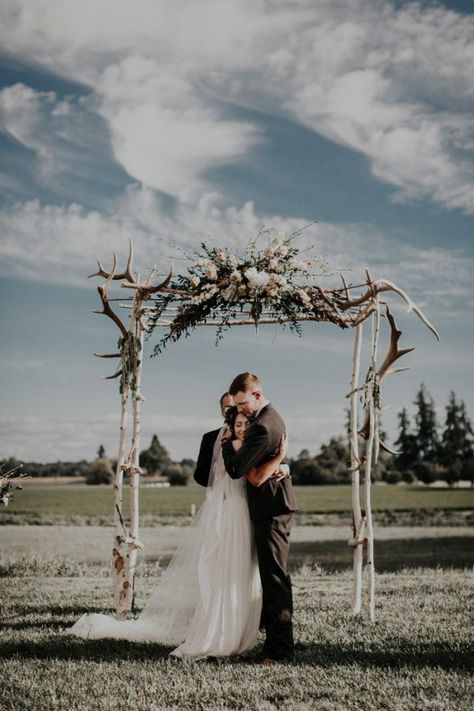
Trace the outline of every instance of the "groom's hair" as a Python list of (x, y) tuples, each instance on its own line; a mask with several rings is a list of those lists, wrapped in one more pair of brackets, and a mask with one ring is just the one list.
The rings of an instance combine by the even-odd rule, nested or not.
[(252, 390), (261, 389), (262, 386), (258, 376), (249, 372), (244, 372), (235, 377), (231, 384), (229, 388), (229, 393), (231, 396), (235, 395), (239, 392), (246, 392)]

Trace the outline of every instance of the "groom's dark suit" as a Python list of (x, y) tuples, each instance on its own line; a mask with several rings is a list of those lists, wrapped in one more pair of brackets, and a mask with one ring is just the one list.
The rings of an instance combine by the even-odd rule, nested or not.
[(196, 468), (193, 477), (196, 482), (201, 485), (207, 487), (208, 485), (213, 454), (214, 445), (221, 429), (218, 429), (204, 434), (202, 438)]
[[(274, 659), (292, 658), (293, 652), (292, 611), (292, 598), (291, 581), (287, 571), (289, 536), (293, 513), (297, 509), (290, 476), (279, 481), (269, 480), (258, 488), (247, 482), (248, 504), (251, 517), (254, 523), (255, 538), (263, 593), (263, 620), (266, 632), (266, 637), (263, 654)], [(273, 406), (269, 404), (261, 409), (249, 427), (242, 447), (236, 453), (230, 441), (223, 443), (223, 457), (228, 474), (234, 479), (242, 477), (253, 467), (258, 467), (277, 455), (282, 437), (286, 430), (284, 422)]]

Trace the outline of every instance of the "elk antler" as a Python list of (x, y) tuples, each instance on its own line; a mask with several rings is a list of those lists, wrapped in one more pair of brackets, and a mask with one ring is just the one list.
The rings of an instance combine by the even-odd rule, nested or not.
[(98, 291), (103, 305), (103, 311), (92, 311), (95, 313), (109, 316), (117, 325), (125, 338), (127, 337), (128, 333), (126, 328), (117, 314), (111, 308), (108, 298), (108, 289), (111, 282), (114, 279), (118, 261), (117, 257), (114, 253), (114, 262), (112, 270), (109, 274), (104, 284), (98, 287)]
[(143, 299), (146, 300), (152, 294), (160, 291), (163, 289), (167, 288), (172, 278), (173, 274), (173, 267), (171, 264), (170, 270), (168, 275), (162, 283), (158, 285), (152, 286), (145, 286), (140, 288), (140, 291), (143, 296)]
[[(414, 348), (398, 349), (398, 342), (402, 333), (396, 326), (395, 321), (387, 304), (386, 306), (386, 315), (390, 325), (390, 344), (386, 355), (380, 367), (377, 372), (379, 382), (388, 374), (396, 371), (391, 369), (391, 365), (399, 358), (408, 353), (414, 350)], [(363, 426), (358, 432), (366, 441), (369, 434), (369, 426), (370, 422), (369, 415), (367, 413)], [(384, 443), (380, 440), (380, 444), (386, 451), (390, 451)]]
[[(112, 279), (117, 280), (126, 279), (131, 283), (135, 285), (136, 281), (133, 275), (132, 266), (134, 252), (133, 251), (133, 244), (131, 238), (129, 238), (129, 253), (126, 267), (124, 271), (118, 274), (113, 275)], [(113, 272), (108, 272), (104, 269), (99, 260), (98, 261), (99, 270), (95, 273), (88, 276), (88, 278), (95, 276), (101, 276), (108, 279)]]

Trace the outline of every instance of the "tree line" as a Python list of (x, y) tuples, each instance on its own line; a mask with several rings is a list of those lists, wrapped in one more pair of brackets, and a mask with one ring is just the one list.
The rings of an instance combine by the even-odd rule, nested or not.
[[(451, 391), (445, 409), (443, 425), (438, 423), (433, 399), (426, 389), (425, 385), (421, 384), (414, 400), (415, 413), (412, 421), (405, 407), (398, 414), (398, 433), (393, 447), (398, 453), (393, 455), (381, 449), (380, 456), (373, 475), (374, 479), (388, 483), (411, 482), (418, 481), (429, 484), (442, 480), (453, 486), (461, 480), (466, 480), (474, 484), (474, 451), (472, 426), (464, 403)], [(290, 464), (294, 484), (307, 485), (347, 483), (350, 454), (347, 437), (331, 437), (329, 443), (322, 445), (319, 454), (312, 456), (304, 449)], [(383, 442), (387, 439), (386, 433), (381, 430), (380, 435)]]
[[(474, 451), (472, 426), (464, 403), (451, 391), (445, 408), (444, 421), (441, 425), (437, 422), (435, 404), (425, 385), (421, 384), (414, 400), (415, 411), (413, 419), (404, 407), (398, 415), (398, 433), (394, 444), (397, 454), (393, 455), (381, 449), (379, 460), (373, 473), (374, 479), (391, 484), (403, 481), (409, 483), (416, 481), (429, 484), (442, 480), (453, 486), (462, 479), (474, 483)], [(350, 455), (347, 437), (335, 436), (321, 446), (319, 454), (312, 456), (306, 448), (289, 462), (294, 484), (300, 485), (347, 484)], [(14, 457), (0, 462), (6, 472), (23, 464), (23, 471), (32, 477), (84, 477), (88, 484), (106, 484), (112, 482), (117, 460), (107, 458), (104, 447), (100, 444), (95, 461), (61, 462), (47, 463), (21, 462)], [(145, 475), (164, 478), (173, 485), (187, 485), (192, 479), (195, 463), (191, 458), (174, 461), (155, 433), (149, 446), (140, 452), (140, 465)], [(386, 441), (386, 433), (381, 430), (381, 440)]]

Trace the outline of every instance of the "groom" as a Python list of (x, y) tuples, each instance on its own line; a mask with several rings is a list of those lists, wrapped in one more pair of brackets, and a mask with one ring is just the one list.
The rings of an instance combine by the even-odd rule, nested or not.
[[(287, 567), (290, 528), (296, 505), (290, 477), (277, 480), (268, 480), (258, 488), (247, 482), (248, 504), (254, 527), (258, 561), (263, 593), (263, 618), (266, 636), (261, 662), (265, 664), (292, 658), (294, 649), (292, 623), (292, 595), (291, 582)], [(237, 408), (251, 420), (244, 443), (236, 452), (230, 440), (223, 443), (223, 457), (227, 472), (234, 480), (243, 476), (253, 467), (257, 467), (273, 458), (278, 452), (282, 438), (286, 430), (283, 420), (263, 394), (261, 382), (256, 375), (247, 372), (239, 375), (232, 382), (229, 391)]]

